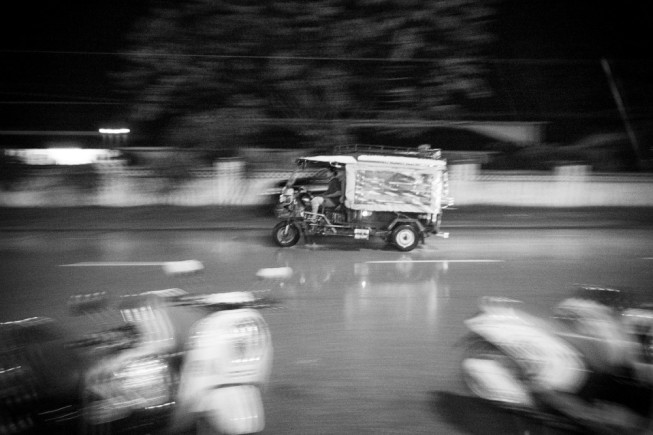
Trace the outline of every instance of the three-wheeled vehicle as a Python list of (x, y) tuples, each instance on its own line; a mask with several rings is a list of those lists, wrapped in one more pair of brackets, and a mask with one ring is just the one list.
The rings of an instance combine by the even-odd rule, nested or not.
[(275, 213), (280, 220), (274, 228), (272, 234), (274, 242), (281, 247), (294, 246), (302, 236), (309, 241), (314, 236), (347, 236), (367, 241), (371, 237), (379, 237), (402, 251), (410, 251), (432, 234), (446, 238), (449, 234), (440, 232), (442, 210), (453, 204), (448, 192), (447, 167), (439, 149), (420, 147), (416, 150), (371, 146), (336, 147), (332, 154), (298, 158), (296, 163), (304, 173), (309, 166), (317, 169), (333, 167), (345, 170), (343, 193), (340, 205), (334, 208), (322, 207), (315, 213), (311, 211), (312, 193), (303, 187), (294, 184), (294, 177), (290, 178), (281, 192)]

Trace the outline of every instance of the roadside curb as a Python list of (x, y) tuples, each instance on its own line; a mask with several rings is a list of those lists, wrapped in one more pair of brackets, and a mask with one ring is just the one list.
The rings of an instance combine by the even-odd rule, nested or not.
[[(185, 226), (160, 226), (156, 227), (136, 226), (112, 227), (108, 226), (98, 227), (61, 227), (57, 228), (49, 227), (0, 227), (0, 233), (24, 232), (111, 232), (190, 232), (194, 231), (203, 232), (213, 231), (224, 232), (263, 231), (271, 231), (276, 221), (272, 221), (269, 225), (248, 225), (204, 226), (191, 227)], [(574, 224), (555, 222), (531, 224), (521, 224), (468, 222), (470, 223), (442, 224), (441, 229), (444, 232), (460, 229), (501, 230), (554, 230), (597, 229), (623, 229), (653, 227), (653, 224), (649, 225), (630, 222), (589, 222), (582, 224)]]
[[(149, 207), (115, 208), (90, 207), (86, 208), (46, 208), (42, 209), (26, 208), (16, 209), (0, 208), (0, 232), (56, 232), (165, 231), (271, 231), (277, 221), (275, 217), (257, 208), (199, 207)], [(534, 209), (521, 207), (479, 207), (445, 210), (442, 225), (443, 232), (458, 229), (509, 229), (516, 230), (531, 229), (638, 228), (653, 227), (653, 208)]]

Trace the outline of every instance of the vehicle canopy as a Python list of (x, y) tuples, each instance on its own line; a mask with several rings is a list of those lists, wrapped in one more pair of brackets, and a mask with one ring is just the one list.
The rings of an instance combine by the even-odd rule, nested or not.
[(344, 205), (348, 208), (354, 210), (381, 211), (436, 214), (440, 212), (444, 201), (448, 201), (448, 185), (446, 161), (440, 158), (439, 150), (429, 150), (428, 155), (402, 151), (389, 151), (383, 147), (382, 153), (375, 149), (357, 149), (353, 153), (310, 156), (298, 159), (297, 163), (304, 167), (308, 165), (319, 166), (345, 167)]

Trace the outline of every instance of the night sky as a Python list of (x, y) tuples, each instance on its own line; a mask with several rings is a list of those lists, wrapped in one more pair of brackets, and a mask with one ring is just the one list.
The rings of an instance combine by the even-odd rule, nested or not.
[(650, 41), (653, 30), (653, 5), (649, 1), (629, 0), (588, 1), (582, 0), (506, 0), (501, 3), (501, 13), (497, 22), (501, 39), (498, 56), (511, 58), (590, 59), (606, 56), (612, 58), (653, 59)]
[(139, 15), (143, 14), (146, 9), (146, 0), (94, 0), (86, 2), (17, 2), (15, 13), (1, 15), (3, 34), (0, 50), (3, 60), (0, 75), (0, 110), (2, 115), (0, 130), (60, 130), (95, 131), (115, 119), (119, 124), (124, 107), (114, 92), (108, 73), (119, 68), (119, 57), (115, 54), (125, 46), (125, 36)]
[[(119, 58), (115, 54), (124, 48), (126, 32), (146, 9), (147, 0), (93, 0), (86, 2), (15, 2), (12, 13), (3, 13), (0, 23), (3, 35), (0, 45), (2, 64), (0, 75), (0, 130), (75, 130), (94, 131), (112, 122), (121, 123), (124, 109), (113, 90), (107, 73), (119, 68)], [(586, 84), (601, 90), (589, 92), (587, 98), (582, 93), (578, 100), (595, 98), (595, 92), (603, 92), (595, 106), (612, 104), (600, 73), (596, 68), (601, 57), (612, 59), (638, 116), (645, 117), (652, 114), (648, 96), (653, 96), (650, 76), (653, 54), (649, 40), (653, 22), (653, 7), (646, 1), (506, 0), (500, 3), (500, 13), (496, 22), (498, 36), (495, 54), (503, 82), (502, 95), (503, 102), (495, 108), (499, 117), (545, 116), (566, 109), (556, 107), (560, 100), (547, 95), (547, 83), (530, 83), (535, 87), (528, 92), (528, 82), (517, 83), (521, 76), (528, 76), (533, 65), (553, 65), (558, 73), (554, 80), (561, 81), (569, 80), (569, 89), (579, 88)], [(585, 70), (560, 67), (570, 60), (580, 64), (591, 63), (595, 76), (585, 76)], [(575, 113), (585, 109), (576, 107), (572, 97), (568, 110)], [(606, 107), (593, 107), (597, 112)]]

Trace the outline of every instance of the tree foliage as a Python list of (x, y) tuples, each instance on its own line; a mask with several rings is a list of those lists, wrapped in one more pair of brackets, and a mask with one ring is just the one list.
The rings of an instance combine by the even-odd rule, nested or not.
[(126, 56), (129, 66), (120, 76), (122, 85), (133, 94), (135, 119), (162, 122), (174, 133), (167, 136), (177, 144), (229, 146), (272, 125), (288, 128), (311, 144), (334, 144), (348, 141), (348, 127), (365, 120), (454, 119), (462, 101), (489, 95), (483, 62), (488, 43), (492, 41), (489, 24), (493, 17), (492, 2), (473, 0), (159, 0), (135, 30)]

